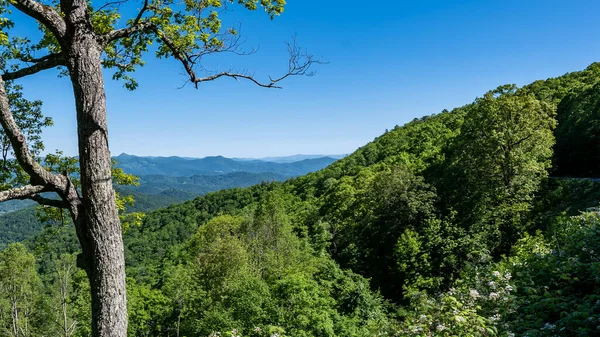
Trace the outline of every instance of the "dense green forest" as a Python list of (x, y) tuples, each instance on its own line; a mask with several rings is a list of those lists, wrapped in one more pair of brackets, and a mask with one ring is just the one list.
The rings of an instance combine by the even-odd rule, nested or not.
[[(418, 119), (388, 131), (354, 153), (317, 172), (288, 180), (220, 191), (148, 213), (140, 225), (124, 228), (128, 283), (129, 336), (497, 336), (592, 336), (600, 333), (600, 217), (597, 207), (600, 202), (600, 182), (596, 181), (600, 159), (598, 136), (600, 97), (600, 64), (593, 64), (585, 70), (521, 87), (506, 85), (490, 91), (465, 106)], [(89, 336), (90, 299), (84, 272), (75, 268), (79, 244), (70, 225), (48, 224), (41, 233), (23, 243), (13, 244), (0, 253), (0, 335), (53, 336)]]

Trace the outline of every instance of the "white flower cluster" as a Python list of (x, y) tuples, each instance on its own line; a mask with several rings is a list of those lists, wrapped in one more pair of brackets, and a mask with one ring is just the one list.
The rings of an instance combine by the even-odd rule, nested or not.
[(495, 328), (499, 336), (515, 337), (515, 333), (511, 333), (509, 324), (504, 321), (508, 314), (512, 312), (513, 285), (509, 284), (512, 276), (509, 272), (486, 270), (481, 270), (475, 273), (475, 277), (464, 283), (458, 282), (446, 292), (435, 297), (431, 296), (425, 297), (421, 294), (417, 295), (423, 305), (422, 312), (406, 322), (406, 327), (397, 335), (414, 337), (418, 336), (455, 335), (459, 336), (466, 335), (475, 335), (480, 336), (487, 335), (488, 328)]
[(500, 321), (501, 317), (501, 315), (500, 314), (496, 314), (494, 315), (490, 317), (489, 316), (489, 320), (493, 322), (497, 322)]
[[(242, 336), (238, 329), (233, 329), (231, 332), (231, 337), (242, 337)], [(214, 331), (207, 337), (222, 337), (221, 332), (215, 331)], [(261, 334), (263, 330), (259, 327), (255, 326), (253, 330), (256, 334)], [(270, 335), (270, 337), (282, 337), (279, 333), (275, 332)]]

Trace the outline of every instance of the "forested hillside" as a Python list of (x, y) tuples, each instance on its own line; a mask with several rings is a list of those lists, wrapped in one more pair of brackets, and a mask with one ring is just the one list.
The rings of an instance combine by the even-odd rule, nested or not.
[[(600, 64), (593, 64), (585, 70), (518, 88), (509, 84), (490, 91), (465, 106), (418, 119), (389, 131), (350, 155), (317, 172), (289, 180), (215, 192), (193, 200), (148, 213), (139, 226), (130, 226), (124, 231), (128, 280), (129, 336), (504, 336), (592, 336), (598, 334), (600, 315), (600, 216), (592, 208), (600, 204), (600, 183), (586, 178), (596, 177), (600, 163), (598, 143)], [(89, 334), (89, 297), (83, 272), (75, 270), (77, 243), (73, 229), (67, 226), (50, 226), (23, 245), (15, 243), (0, 254), (0, 284), (7, 289), (19, 289), (0, 294), (0, 320), (4, 329), (17, 324), (33, 335), (43, 335), (51, 325), (58, 335), (85, 336)], [(11, 311), (23, 313), (16, 323)]]
[[(290, 178), (290, 174), (304, 173), (308, 170), (315, 170), (326, 166), (334, 160), (328, 157), (311, 158), (308, 162), (304, 160), (288, 162), (281, 169), (278, 164), (265, 162), (258, 160), (252, 160), (255, 169), (259, 170), (257, 163), (263, 163), (265, 169), (283, 170), (286, 174), (267, 172), (254, 173), (244, 172), (216, 173), (215, 169), (224, 168), (216, 166), (209, 168), (211, 161), (203, 159), (187, 159), (175, 157), (159, 159), (162, 164), (160, 169), (154, 169), (164, 174), (144, 175), (140, 176), (137, 184), (130, 186), (116, 186), (117, 191), (125, 196), (131, 197), (134, 202), (126, 208), (131, 212), (146, 212), (180, 202), (186, 201), (205, 194), (223, 189), (238, 187), (248, 187), (262, 182), (283, 181)], [(30, 200), (13, 200), (0, 204), (0, 249), (5, 248), (10, 243), (22, 241), (36, 234), (43, 228), (45, 222), (35, 218), (36, 207), (34, 202)], [(177, 164), (182, 161), (191, 163), (201, 160), (204, 164), (197, 168), (185, 167), (186, 172), (213, 172), (207, 175), (175, 176), (168, 171), (169, 167), (177, 172)], [(137, 160), (136, 165), (140, 165), (155, 158), (129, 156), (128, 164), (123, 166), (131, 167), (133, 162)], [(236, 162), (228, 158), (226, 162)], [(127, 157), (122, 154), (119, 158)], [(227, 168), (228, 172), (233, 169)]]

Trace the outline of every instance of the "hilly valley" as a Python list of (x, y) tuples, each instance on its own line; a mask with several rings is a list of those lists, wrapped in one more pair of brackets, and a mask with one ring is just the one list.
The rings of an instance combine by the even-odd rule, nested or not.
[[(121, 194), (133, 197), (134, 202), (128, 209), (134, 212), (145, 212), (195, 198), (210, 192), (237, 187), (247, 187), (265, 182), (281, 181), (321, 169), (332, 163), (341, 156), (322, 156), (298, 155), (290, 157), (238, 160), (221, 157), (191, 158), (170, 157), (144, 157), (122, 154), (115, 158), (118, 167), (128, 174), (133, 174), (139, 178), (139, 186), (115, 186)], [(43, 228), (43, 224), (35, 218), (35, 203), (30, 200), (13, 200), (0, 204), (0, 250), (10, 243), (24, 240)], [(276, 160), (281, 162), (272, 162), (267, 160)]]
[(600, 337), (600, 20), (600, 1), (389, 1), (185, 0), (0, 0), (0, 337)]
[[(138, 222), (123, 227), (127, 276), (129, 336), (287, 336), (291, 337), (384, 336), (596, 336), (600, 319), (599, 217), (600, 191), (596, 168), (600, 166), (595, 130), (600, 102), (600, 63), (582, 70), (523, 86), (505, 85), (492, 89), (466, 105), (421, 118), (391, 129), (342, 159), (320, 158), (280, 164), (213, 157), (202, 159), (137, 157), (126, 155), (116, 157), (124, 171), (140, 176), (140, 187), (116, 186), (122, 194), (132, 193), (144, 209), (156, 207), (161, 199), (172, 201), (223, 188), (228, 188), (145, 213)], [(49, 224), (21, 243), (12, 244), (0, 254), (0, 261), (30, 261), (18, 267), (31, 297), (31, 331), (40, 331), (53, 314), (50, 304), (64, 298), (70, 309), (63, 312), (68, 322), (77, 322), (73, 336), (88, 336), (90, 299), (85, 273), (74, 268), (79, 250), (75, 230), (69, 224)], [(17, 225), (5, 226), (13, 234)], [(69, 288), (68, 295), (57, 290)]]

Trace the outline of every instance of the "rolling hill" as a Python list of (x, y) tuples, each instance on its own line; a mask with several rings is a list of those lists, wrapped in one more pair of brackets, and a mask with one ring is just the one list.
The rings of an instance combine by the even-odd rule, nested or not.
[[(140, 185), (136, 187), (128, 186), (117, 186), (116, 189), (124, 195), (134, 196), (135, 204), (128, 210), (139, 212), (146, 212), (187, 200), (218, 190), (239, 187), (247, 187), (265, 182), (284, 181), (290, 178), (326, 167), (337, 159), (329, 157), (306, 158), (302, 155), (281, 158), (292, 162), (278, 163), (254, 159), (246, 161), (242, 161), (221, 157), (193, 158), (171, 157), (141, 157), (123, 154), (116, 158), (124, 172), (140, 176)], [(35, 219), (35, 203), (29, 200), (15, 200), (0, 204), (0, 249), (13, 242), (21, 241), (40, 231), (44, 226)]]
[(194, 175), (218, 175), (238, 172), (257, 173), (272, 173), (287, 177), (292, 177), (306, 174), (321, 169), (334, 162), (336, 158), (326, 157), (299, 160), (299, 161), (279, 163), (260, 160), (237, 160), (220, 156), (200, 158), (164, 157), (142, 157), (126, 154), (121, 154), (115, 158), (118, 162), (118, 167), (122, 168), (126, 173), (132, 174), (140, 176), (147, 175), (160, 175), (186, 177)]

